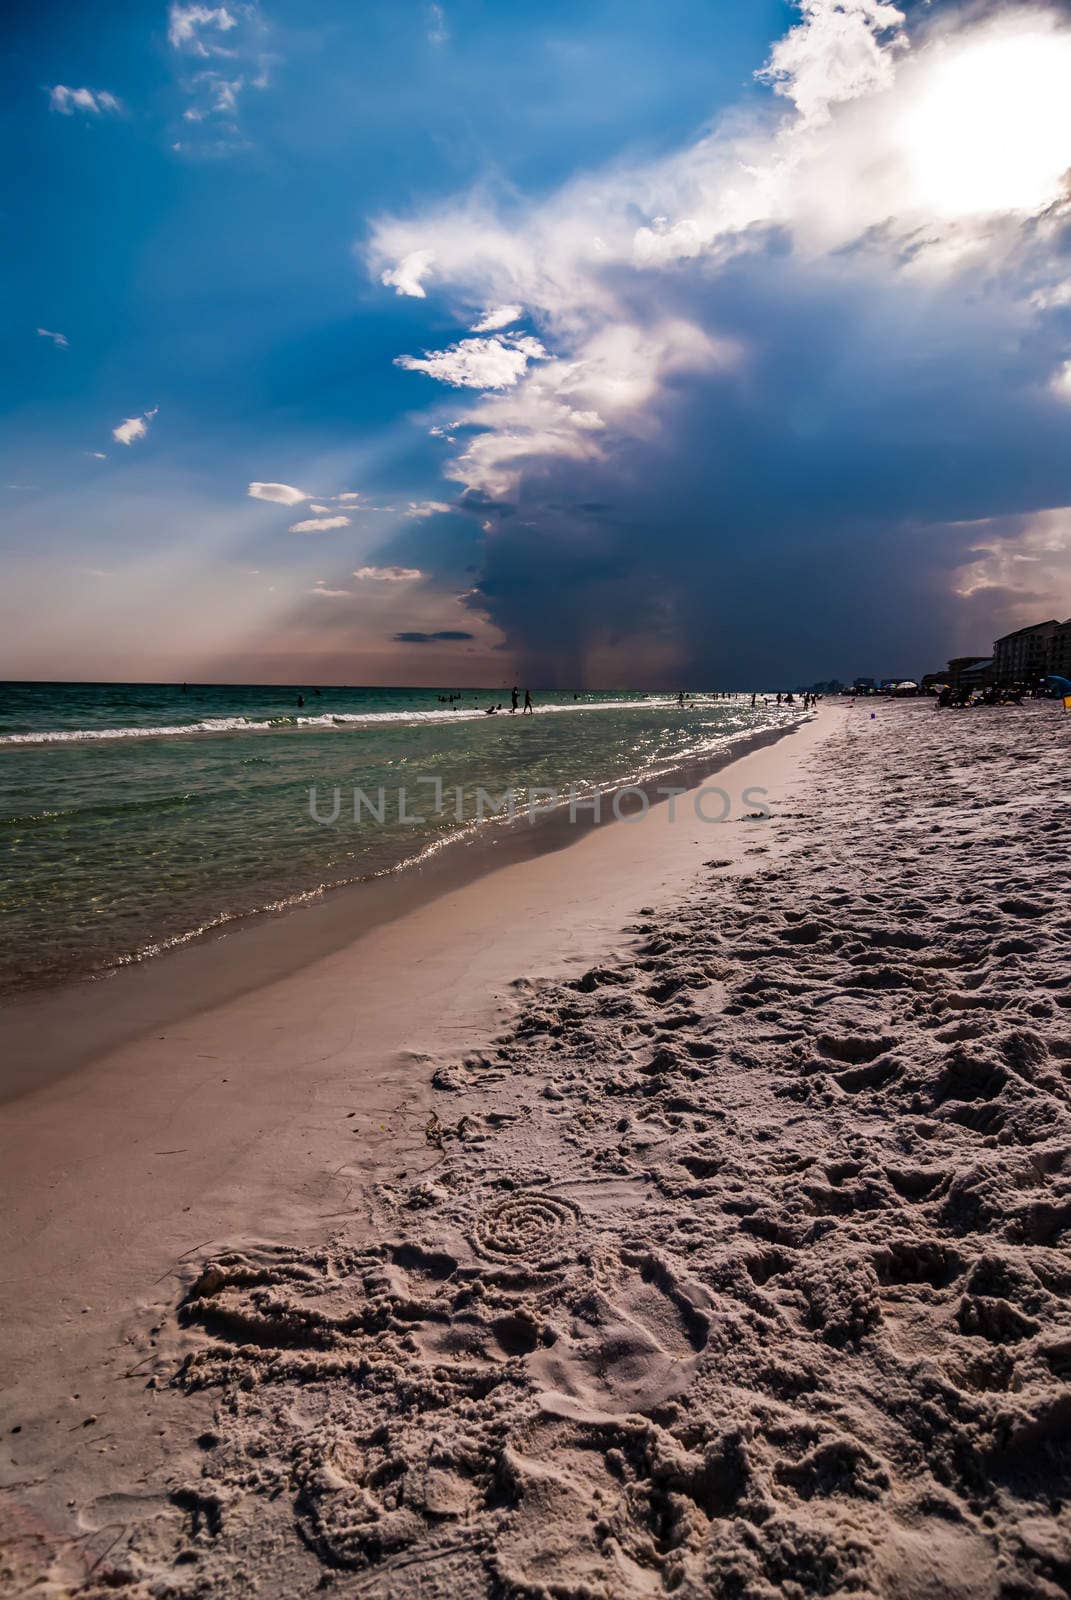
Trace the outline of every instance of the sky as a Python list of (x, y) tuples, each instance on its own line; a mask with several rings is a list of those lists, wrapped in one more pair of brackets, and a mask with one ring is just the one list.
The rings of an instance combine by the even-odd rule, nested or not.
[(1071, 613), (1071, 5), (945, 0), (541, 0), (262, 1), (48, 3), (7, 9), (0, 217), (6, 236), (0, 377), (0, 677), (84, 680), (533, 685), (571, 687), (775, 686), (837, 676), (914, 676), (1028, 622)]

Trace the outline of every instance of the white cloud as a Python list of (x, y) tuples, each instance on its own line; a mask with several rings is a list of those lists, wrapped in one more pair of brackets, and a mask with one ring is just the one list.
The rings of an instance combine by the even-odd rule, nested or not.
[(328, 531), (350, 525), (351, 520), (347, 515), (332, 516), (307, 519), (291, 525), (289, 531), (293, 533), (314, 533)]
[(1071, 305), (1071, 278), (1044, 285), (1029, 296), (1029, 303), (1034, 309), (1042, 311)]
[(187, 120), (199, 121), (212, 114), (232, 116), (237, 112), (239, 95), (244, 87), (244, 77), (228, 78), (218, 72), (203, 72), (194, 79), (194, 85), (204, 91), (208, 101), (207, 107), (203, 109), (193, 109), (184, 114)]
[(354, 571), (353, 576), (360, 581), (369, 580), (387, 582), (393, 582), (414, 581), (422, 578), (424, 574), (420, 569), (397, 566), (378, 567), (374, 566), (365, 566)]
[(332, 497), (336, 503), (347, 505), (354, 505), (360, 500), (361, 496), (359, 492), (344, 492)]
[(249, 143), (238, 124), (239, 98), (247, 87), (248, 79), (241, 71), (229, 75), (211, 68), (194, 73), (183, 85), (192, 102), (182, 114), (184, 123), (201, 131), (200, 141), (187, 144), (180, 141), (173, 146), (176, 150), (188, 149), (218, 155), (246, 148)]
[(312, 511), (318, 514), (329, 514), (331, 509), (329, 505), (313, 503), (310, 507)]
[(756, 246), (755, 229), (781, 228), (791, 235), (795, 251), (823, 256), (877, 234), (870, 245), (899, 270), (909, 245), (911, 263), (955, 270), (962, 232), (991, 241), (995, 219), (1008, 212), (1034, 216), (1063, 193), (1063, 175), (1071, 165), (1071, 34), (1057, 11), (1031, 4), (952, 25), (931, 21), (910, 50), (895, 7), (872, 0), (803, 0), (805, 22), (774, 47), (767, 73), (799, 110), (784, 117), (736, 117), (660, 161), (580, 177), (518, 218), (499, 219), (480, 198), (465, 198), (425, 219), (383, 220), (374, 230), (369, 265), (401, 293), (424, 294), (433, 264), (435, 280), (477, 306), (527, 306), (547, 330), (574, 338), (594, 318), (620, 320), (624, 309), (605, 273), (613, 265), (658, 270), (699, 255), (714, 263)]
[(806, 124), (828, 122), (831, 106), (891, 87), (894, 74), (893, 53), (908, 46), (901, 30), (905, 15), (894, 5), (877, 0), (798, 0), (804, 19), (774, 46), (767, 66), (758, 75), (778, 93), (792, 100)]
[(447, 503), (433, 500), (426, 500), (418, 502), (410, 502), (405, 512), (406, 518), (424, 518), (439, 514), (451, 513), (456, 508)]
[(112, 437), (118, 442), (124, 445), (129, 446), (145, 437), (150, 423), (157, 414), (159, 408), (155, 407), (141, 415), (126, 419), (112, 430)]
[(427, 250), (414, 250), (402, 258), (394, 267), (385, 269), (381, 274), (380, 280), (386, 287), (394, 287), (397, 294), (420, 298), (427, 297), (423, 281), (430, 271), (434, 261), (434, 254)]
[(1071, 361), (1064, 361), (1052, 377), (1050, 386), (1053, 391), (1060, 399), (1071, 402)]
[(310, 498), (306, 492), (284, 483), (272, 482), (252, 482), (248, 484), (247, 495), (253, 498), (286, 506), (294, 506), (303, 502)]
[(268, 29), (256, 0), (241, 0), (231, 5), (184, 4), (177, 0), (170, 6), (168, 37), (177, 62), (181, 88), (189, 100), (181, 118), (188, 137), (173, 141), (171, 149), (188, 154), (217, 157), (249, 149), (251, 142), (239, 123), (240, 108), (248, 91), (269, 88), (271, 68), (279, 58), (266, 48)]
[(428, 27), (427, 36), (429, 43), (436, 47), (444, 45), (450, 39), (444, 10), (442, 6), (434, 1), (427, 8)]
[(173, 49), (188, 50), (202, 56), (223, 53), (218, 38), (202, 39), (202, 32), (222, 36), (237, 26), (237, 20), (224, 6), (210, 7), (200, 4), (185, 5), (177, 3), (171, 5), (169, 12), (168, 40)]
[(515, 304), (488, 307), (470, 328), (470, 332), (477, 334), (495, 331), (514, 323), (523, 315), (523, 307)]
[(55, 85), (48, 91), (50, 108), (60, 114), (69, 116), (79, 111), (91, 116), (119, 115), (123, 106), (117, 97), (105, 90), (92, 90), (85, 87), (73, 88), (63, 85)]
[(813, 258), (860, 245), (884, 269), (945, 277), (984, 252), (997, 268), (1006, 242), (1018, 241), (1017, 228), (1062, 198), (1071, 157), (1071, 101), (1063, 90), (1071, 70), (1071, 33), (1052, 11), (1028, 5), (953, 28), (931, 25), (910, 53), (898, 31), (881, 46), (882, 71), (849, 99), (850, 71), (840, 81), (837, 63), (829, 62), (829, 79), (841, 85), (819, 110), (825, 91), (807, 100), (807, 113), (773, 130), (735, 140), (713, 137), (682, 157), (672, 158), (657, 174), (666, 204), (632, 239), (632, 257), (639, 264), (655, 269), (694, 256), (722, 257), (747, 245), (746, 229), (767, 226), (790, 231), (796, 251)]
[(65, 349), (69, 347), (69, 342), (66, 336), (61, 333), (38, 327), (36, 330), (37, 335), (51, 340), (57, 348)]
[(406, 355), (396, 358), (395, 364), (408, 370), (422, 372), (451, 386), (498, 390), (514, 386), (525, 374), (529, 361), (547, 359), (547, 352), (538, 340), (530, 336), (473, 339), (463, 340), (441, 351), (427, 351), (422, 359)]
[(581, 462), (602, 459), (606, 439), (610, 434), (644, 436), (648, 430), (646, 408), (676, 374), (702, 370), (731, 370), (740, 362), (741, 352), (730, 341), (716, 339), (691, 323), (670, 319), (641, 330), (624, 323), (594, 331), (573, 359), (548, 361), (508, 394), (486, 393), (468, 415), (468, 425), (476, 431), (446, 471), (467, 487), (497, 498), (513, 493), (526, 463), (531, 459), (553, 457)]
[[(495, 498), (506, 498), (514, 492), (527, 462), (538, 458), (555, 457), (579, 462), (599, 460), (604, 453), (600, 433), (604, 425), (596, 412), (578, 412), (561, 400), (547, 384), (529, 385), (510, 397), (487, 396), (473, 413), (472, 424), (478, 430), (447, 468), (448, 474), (469, 488)], [(549, 385), (559, 374), (545, 374)]]
[(352, 590), (328, 587), (325, 580), (316, 580), (315, 587), (306, 592), (310, 595), (331, 599), (338, 598), (352, 598)]
[(98, 460), (106, 460), (107, 456), (106, 453), (98, 451), (87, 451), (82, 452), (85, 456)]

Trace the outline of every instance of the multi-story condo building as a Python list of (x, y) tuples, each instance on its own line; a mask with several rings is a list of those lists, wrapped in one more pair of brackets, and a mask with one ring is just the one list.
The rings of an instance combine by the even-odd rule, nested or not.
[(995, 679), (1001, 683), (1022, 683), (1063, 669), (1055, 663), (1066, 661), (1071, 643), (1071, 620), (1062, 624), (1052, 620), (1019, 629), (995, 641), (993, 657)]
[(1059, 625), (1053, 638), (1050, 656), (1049, 671), (1071, 680), (1071, 619)]

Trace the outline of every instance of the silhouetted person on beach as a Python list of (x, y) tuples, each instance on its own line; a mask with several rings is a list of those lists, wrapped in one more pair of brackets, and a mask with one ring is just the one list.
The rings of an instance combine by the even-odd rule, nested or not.
[(511, 715), (517, 711), (519, 702), (519, 697), (518, 686), (513, 686), (511, 693)]
[(297, 705), (299, 709), (304, 707), (305, 703), (304, 695), (298, 694)]
[(525, 693), (523, 710), (522, 715), (527, 714), (535, 714), (530, 692), (526, 687)]

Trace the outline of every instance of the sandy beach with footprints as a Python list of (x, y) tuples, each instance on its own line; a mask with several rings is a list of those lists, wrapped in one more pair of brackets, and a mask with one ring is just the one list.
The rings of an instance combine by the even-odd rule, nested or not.
[[(570, 891), (589, 905), (586, 940), (521, 939), (496, 1030), (440, 1037), (421, 1057), (390, 1151), (381, 1150), (331, 1219), (324, 1192), (276, 1228), (218, 1208), (209, 1247), (170, 1264), (150, 1293), (145, 1245), (140, 1308), (113, 1295), (101, 1423), (118, 1430), (109, 1448), (82, 1400), (30, 1426), (32, 1383), (18, 1391), (27, 1422), (8, 1423), (5, 1592), (194, 1597), (307, 1595), (594, 1600), (655, 1596), (1059, 1597), (1071, 1583), (1071, 1251), (1071, 916), (1068, 912), (1071, 720), (1050, 704), (937, 715), (924, 703), (833, 709), (748, 762), (770, 782), (773, 816), (703, 829), (610, 828), (517, 869), (512, 896)], [(214, 1199), (210, 1184), (189, 1227), (197, 1236)], [(312, 1161), (334, 1164), (326, 1134)]]

